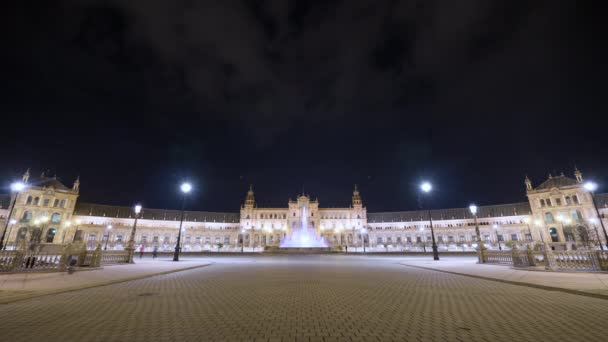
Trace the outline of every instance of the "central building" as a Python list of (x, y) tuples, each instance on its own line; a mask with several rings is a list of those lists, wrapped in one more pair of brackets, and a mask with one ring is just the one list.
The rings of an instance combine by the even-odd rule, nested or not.
[(334, 247), (348, 245), (362, 245), (365, 235), (360, 233), (367, 225), (367, 216), (358, 190), (355, 185), (352, 198), (352, 206), (345, 208), (320, 208), (318, 200), (311, 200), (309, 196), (303, 194), (299, 195), (295, 201), (289, 200), (287, 208), (257, 208), (253, 190), (250, 186), (245, 202), (240, 211), (240, 225), (239, 244), (253, 248), (266, 246), (299, 247)]

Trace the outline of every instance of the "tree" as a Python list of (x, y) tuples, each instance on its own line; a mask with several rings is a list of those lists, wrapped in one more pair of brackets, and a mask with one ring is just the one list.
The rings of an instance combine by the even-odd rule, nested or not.
[(223, 243), (219, 243), (217, 244), (218, 252), (219, 253), (221, 248), (224, 246)]

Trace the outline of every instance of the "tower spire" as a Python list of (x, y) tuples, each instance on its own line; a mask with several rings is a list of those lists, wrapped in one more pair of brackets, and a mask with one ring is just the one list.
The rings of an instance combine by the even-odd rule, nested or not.
[(526, 188), (528, 191), (532, 190), (532, 185), (531, 181), (527, 175), (525, 177), (525, 182)]
[(583, 181), (582, 174), (579, 169), (575, 166), (575, 170), (574, 174), (576, 179), (578, 183), (582, 183)]
[(355, 183), (354, 187), (352, 199), (352, 204), (353, 206), (362, 205), (362, 202), (361, 197), (356, 184)]
[(29, 167), (23, 175), (22, 178), (22, 182), (24, 183), (28, 183), (28, 182), (30, 175), (30, 170)]
[(80, 183), (79, 176), (78, 176), (74, 182), (73, 185), (73, 191), (78, 192), (79, 190)]
[(246, 196), (245, 202), (245, 206), (248, 207), (254, 207), (255, 205), (255, 200), (254, 193), (252, 185), (250, 185), (249, 189)]

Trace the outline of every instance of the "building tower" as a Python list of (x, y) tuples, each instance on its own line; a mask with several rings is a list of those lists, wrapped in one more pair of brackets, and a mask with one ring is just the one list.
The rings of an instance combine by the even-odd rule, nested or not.
[(252, 209), (254, 206), (255, 208), (255, 199), (253, 189), (251, 184), (250, 187), (247, 193), (245, 201), (245, 208)]
[(526, 174), (525, 181), (526, 189), (527, 191), (531, 191), (532, 189), (532, 185), (531, 181), (527, 175)]
[(582, 183), (583, 182), (582, 173), (580, 171), (577, 167), (575, 167), (575, 171), (574, 173), (576, 180), (578, 183)]

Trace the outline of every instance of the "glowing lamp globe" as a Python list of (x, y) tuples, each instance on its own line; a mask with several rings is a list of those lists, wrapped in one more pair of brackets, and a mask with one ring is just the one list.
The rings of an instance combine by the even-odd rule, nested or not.
[(420, 187), (423, 192), (427, 193), (431, 191), (432, 190), (432, 186), (431, 183), (427, 182), (423, 182)]
[(183, 183), (180, 188), (183, 193), (188, 193), (190, 192), (192, 188), (191, 184), (187, 183)]

